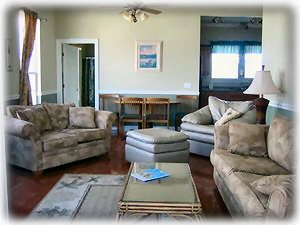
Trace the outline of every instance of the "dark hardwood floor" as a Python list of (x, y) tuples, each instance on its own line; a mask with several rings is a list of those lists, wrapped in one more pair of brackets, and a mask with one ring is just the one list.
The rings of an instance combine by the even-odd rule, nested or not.
[[(9, 165), (7, 170), (8, 176), (8, 189), (9, 213), (12, 218), (25, 218), (31, 211), (43, 198), (51, 189), (62, 176), (63, 174), (68, 173), (108, 174), (127, 174), (130, 164), (124, 159), (124, 147), (125, 141), (117, 137), (112, 137), (112, 149), (108, 154), (72, 163), (43, 171), (42, 175), (35, 175), (30, 171), (24, 169)], [(189, 163), (202, 205), (204, 213), (207, 217), (230, 218), (230, 216), (213, 180), (213, 168), (209, 160), (209, 158), (191, 154), (190, 161)]]

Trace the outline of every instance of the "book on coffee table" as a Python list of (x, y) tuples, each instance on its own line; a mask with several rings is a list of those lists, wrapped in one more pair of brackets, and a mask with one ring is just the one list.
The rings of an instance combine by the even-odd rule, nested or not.
[(136, 178), (140, 180), (145, 182), (158, 179), (164, 178), (170, 176), (170, 174), (155, 168), (153, 169), (148, 169), (142, 170), (138, 172), (132, 172), (131, 175)]

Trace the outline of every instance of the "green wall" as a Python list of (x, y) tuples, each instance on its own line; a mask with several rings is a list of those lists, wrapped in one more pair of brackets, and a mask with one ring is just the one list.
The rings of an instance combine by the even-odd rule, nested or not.
[(289, 110), (272, 106), (268, 106), (266, 120), (266, 124), (270, 124), (274, 116), (281, 115), (288, 118), (288, 119), (293, 120), (295, 119), (296, 113), (296, 112)]

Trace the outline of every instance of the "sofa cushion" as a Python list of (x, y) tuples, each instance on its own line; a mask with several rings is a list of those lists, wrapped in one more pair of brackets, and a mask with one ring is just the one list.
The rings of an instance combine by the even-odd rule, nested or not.
[(229, 125), (227, 124), (223, 125), (217, 126), (214, 127), (215, 132), (214, 139), (214, 148), (217, 149), (227, 149), (229, 144)]
[(207, 125), (212, 124), (212, 116), (210, 110), (208, 106), (206, 106), (194, 112), (190, 113), (186, 115), (182, 118), (182, 122), (185, 122), (194, 124), (198, 124)]
[(78, 144), (78, 140), (76, 135), (69, 134), (61, 132), (51, 131), (53, 132), (46, 132), (43, 134), (41, 136), (42, 143), (43, 149), (45, 152), (61, 148), (67, 148), (65, 147), (75, 146)]
[(47, 112), (48, 113), (51, 124), (54, 130), (61, 130), (67, 128), (69, 123), (69, 108), (75, 106), (75, 104), (74, 103), (68, 104), (63, 104), (47, 103), (43, 103), (43, 105)]
[(284, 181), (292, 179), (292, 177), (295, 175), (273, 175), (271, 176), (265, 176), (252, 182), (251, 185), (258, 191), (264, 194), (269, 195), (270, 195), (273, 190)]
[(92, 107), (71, 107), (69, 110), (69, 117), (70, 127), (75, 128), (94, 128), (96, 127), (95, 120), (95, 109)]
[(96, 140), (100, 140), (105, 138), (105, 131), (104, 129), (100, 129), (96, 128), (97, 129), (66, 129), (62, 132), (64, 132), (68, 134), (76, 135), (79, 143), (84, 142)]
[(265, 137), (265, 126), (261, 125), (258, 125), (242, 123), (234, 122), (236, 123), (230, 123), (229, 126), (229, 144), (228, 148), (231, 153), (261, 157), (263, 156), (267, 157), (267, 149)]
[(252, 124), (256, 124), (256, 108), (254, 108), (250, 110), (243, 114), (239, 117), (233, 120), (236, 122), (240, 122)]
[(193, 124), (184, 122), (184, 123), (181, 124), (181, 129), (187, 131), (195, 132), (198, 133), (202, 133), (212, 135), (214, 135), (214, 126), (212, 125), (207, 125)]
[(127, 138), (126, 136), (126, 144), (129, 145), (136, 147), (138, 149), (146, 151), (152, 153), (157, 154), (167, 152), (172, 152), (189, 149), (189, 143), (188, 141), (184, 141), (172, 143), (156, 144), (142, 142), (128, 136)]
[(294, 137), (295, 130), (294, 130), (291, 122), (285, 118), (281, 116), (277, 116), (272, 120), (267, 138), (268, 150), (269, 157), (277, 163), (286, 169), (290, 171), (295, 171), (295, 153), (294, 149), (295, 141), (295, 135)]
[(245, 217), (257, 218), (258, 217), (264, 217), (267, 208), (268, 196), (262, 194), (256, 191), (251, 187), (250, 182), (262, 176), (254, 174), (241, 172), (236, 172), (231, 174), (225, 180), (227, 187), (233, 195), (233, 197), (237, 203), (242, 212)]
[(17, 113), (17, 111), (24, 110), (29, 108), (29, 110), (32, 106), (15, 105), (14, 105), (11, 105), (6, 107), (6, 111), (7, 115), (14, 118), (18, 118)]
[(17, 111), (17, 115), (19, 119), (27, 121), (33, 123), (40, 132), (46, 131), (48, 130), (52, 130), (52, 127), (47, 113), (45, 109), (41, 106), (35, 106), (30, 108), (28, 108), (24, 110), (19, 110)]
[(216, 126), (223, 125), (230, 121), (239, 117), (243, 114), (242, 113), (235, 110), (231, 108), (229, 108), (215, 124)]
[(187, 140), (188, 136), (183, 133), (166, 129), (160, 128), (148, 128), (150, 129), (145, 129), (135, 130), (127, 132), (127, 136), (146, 143), (153, 143), (153, 144), (157, 143), (157, 144), (182, 142)]
[(213, 96), (209, 96), (208, 101), (209, 108), (211, 112), (213, 119), (214, 123), (216, 122), (224, 115), (228, 108), (231, 108), (239, 112), (244, 113), (254, 108), (254, 104), (253, 101), (227, 101), (219, 99)]
[(234, 172), (245, 172), (264, 175), (277, 175), (281, 174), (284, 175), (289, 174), (289, 171), (281, 167), (270, 159), (265, 157), (258, 157), (233, 154), (226, 150), (216, 149), (211, 152), (210, 159), (214, 167), (218, 170), (219, 174), (223, 176), (227, 176)]

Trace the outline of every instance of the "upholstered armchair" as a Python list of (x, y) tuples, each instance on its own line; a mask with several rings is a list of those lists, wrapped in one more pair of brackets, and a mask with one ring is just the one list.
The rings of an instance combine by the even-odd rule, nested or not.
[(45, 103), (45, 104), (34, 106), (20, 106), (16, 105), (7, 107), (7, 115), (5, 118), (6, 153), (8, 162), (12, 164), (38, 173), (45, 169), (103, 154), (110, 150), (111, 130), (112, 124), (115, 119), (115, 115), (111, 112), (105, 111), (96, 111), (91, 107), (75, 107), (71, 104), (55, 104)]
[(214, 146), (214, 125), (222, 125), (229, 122), (234, 121), (238, 121), (246, 123), (255, 124), (256, 122), (256, 110), (254, 105), (252, 101), (225, 101), (212, 96), (210, 96), (208, 100), (209, 103), (210, 104), (192, 113), (188, 114), (182, 118), (181, 128), (181, 132), (185, 133), (189, 137), (188, 140), (190, 144), (190, 152), (208, 157)]

